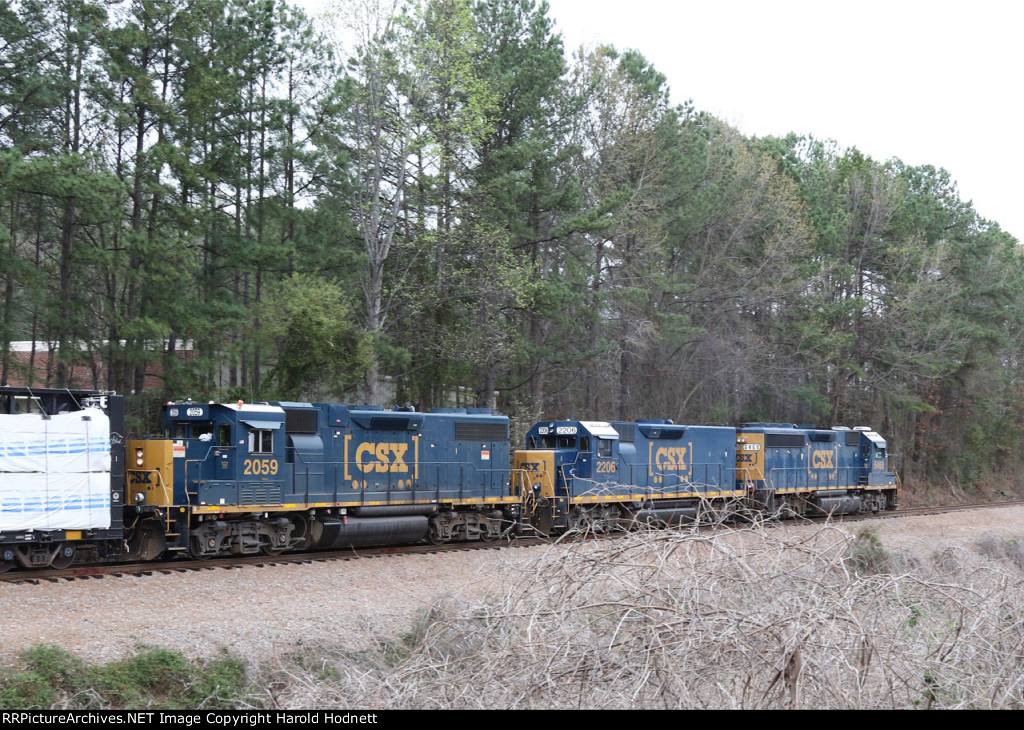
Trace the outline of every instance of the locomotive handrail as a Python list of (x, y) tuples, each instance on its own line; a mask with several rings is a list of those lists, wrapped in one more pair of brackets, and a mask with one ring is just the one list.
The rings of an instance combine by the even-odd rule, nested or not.
[[(858, 482), (859, 475), (862, 471), (862, 467), (838, 467), (830, 471), (834, 472), (834, 476), (827, 473), (819, 474), (820, 470), (808, 471), (807, 467), (772, 467), (765, 478), (765, 483), (772, 489), (803, 489), (813, 491), (819, 491), (831, 489), (857, 488), (861, 486)], [(812, 478), (811, 474), (818, 474), (816, 478)]]
[[(724, 464), (711, 462), (699, 462), (690, 465), (690, 475), (682, 475), (664, 470), (649, 462), (632, 465), (646, 469), (650, 474), (655, 474), (666, 479), (675, 479), (675, 482), (657, 487), (637, 484), (630, 468), (630, 477), (625, 480), (619, 479), (615, 481), (600, 481), (592, 477), (583, 477), (576, 474), (573, 468), (578, 464), (578, 460), (573, 462), (560, 465), (563, 480), (568, 496), (571, 496), (570, 479), (587, 481), (596, 484), (621, 489), (642, 490), (652, 494), (656, 492), (664, 493), (666, 490), (690, 487), (692, 491), (711, 491), (713, 487), (721, 491), (735, 491), (735, 478), (728, 480), (727, 473), (736, 471), (734, 467), (728, 467)], [(712, 472), (717, 472), (717, 481), (711, 479)], [(619, 461), (624, 461), (620, 455)], [(623, 468), (620, 473), (626, 472)]]
[[(445, 461), (421, 461), (417, 464), (422, 475), (417, 479), (404, 476), (397, 480), (394, 472), (372, 472), (380, 477), (382, 482), (381, 489), (368, 489), (365, 485), (358, 490), (358, 501), (367, 502), (367, 493), (384, 493), (389, 500), (396, 494), (411, 501), (424, 498), (421, 493), (426, 492), (433, 500), (440, 501), (448, 499), (466, 500), (467, 480), (465, 470), (470, 468), (474, 474), (506, 474), (507, 470), (496, 467), (484, 469), (475, 464), (447, 460)], [(371, 472), (363, 472), (355, 460), (303, 461), (307, 476), (309, 468), (316, 465), (343, 468), (347, 467), (350, 473), (369, 474)], [(448, 490), (441, 482), (442, 469), (458, 466), (458, 483)], [(336, 479), (328, 492), (325, 482), (325, 493), (334, 497), (335, 502), (352, 501), (349, 497), (342, 497), (340, 491), (344, 482)], [(498, 497), (511, 496), (504, 492), (507, 484), (501, 483), (494, 485), (485, 485), (484, 490), (485, 497), (490, 493), (497, 493)], [(424, 470), (433, 470), (434, 486), (423, 486), (423, 482), (428, 481), (423, 475)], [(396, 482), (407, 479), (411, 485), (407, 488), (398, 488)], [(457, 491), (457, 496), (453, 497), (445, 494), (453, 490)], [(307, 478), (307, 500), (309, 494)], [(356, 477), (357, 482), (362, 480)]]

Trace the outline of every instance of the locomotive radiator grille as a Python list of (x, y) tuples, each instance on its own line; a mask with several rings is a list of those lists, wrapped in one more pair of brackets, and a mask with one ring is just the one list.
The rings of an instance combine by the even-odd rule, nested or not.
[(239, 491), (239, 503), (246, 505), (269, 504), (280, 504), (282, 500), (281, 486), (270, 484), (266, 485), (258, 484), (249, 484), (247, 485), (241, 485)]

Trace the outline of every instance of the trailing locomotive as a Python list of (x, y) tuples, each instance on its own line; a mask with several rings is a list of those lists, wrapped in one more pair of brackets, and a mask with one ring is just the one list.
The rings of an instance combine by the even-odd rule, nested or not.
[(13, 567), (68, 567), (78, 554), (99, 560), (149, 560), (177, 554), (195, 558), (370, 545), (486, 540), (528, 531), (549, 535), (580, 529), (631, 529), (640, 524), (663, 525), (758, 512), (783, 516), (852, 513), (896, 508), (899, 479), (888, 467), (885, 441), (870, 429), (814, 429), (786, 424), (749, 424), (736, 428), (674, 424), (666, 419), (628, 422), (544, 421), (527, 432), (526, 448), (509, 455), (509, 419), (482, 409), (445, 409), (429, 413), (321, 403), (168, 403), (163, 410), (163, 436), (124, 441), (124, 398), (96, 391), (5, 388), (0, 388), (0, 573)]
[(727, 516), (756, 513), (791, 516), (852, 513), (896, 508), (899, 485), (897, 475), (889, 469), (885, 441), (869, 428), (824, 430), (786, 424), (749, 423), (739, 428), (679, 425), (666, 420), (640, 420), (633, 422), (548, 421), (536, 424), (527, 434), (527, 449), (514, 452), (513, 491), (523, 497), (524, 517), (545, 535), (575, 529), (629, 529), (641, 523), (677, 524), (702, 518), (719, 519)]

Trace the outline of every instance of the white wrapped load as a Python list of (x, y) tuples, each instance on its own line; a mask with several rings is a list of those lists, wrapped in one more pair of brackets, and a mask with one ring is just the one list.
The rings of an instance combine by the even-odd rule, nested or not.
[(81, 530), (110, 527), (110, 477), (108, 472), (51, 474), (35, 473), (0, 473), (0, 530)]
[(58, 529), (72, 530), (110, 527), (110, 420), (100, 409), (86, 409), (45, 419), (37, 414), (0, 415), (0, 530)]
[(102, 410), (91, 408), (71, 413), (58, 414), (46, 419), (37, 414), (0, 415), (0, 472), (52, 472), (63, 473), (110, 472), (109, 418)]

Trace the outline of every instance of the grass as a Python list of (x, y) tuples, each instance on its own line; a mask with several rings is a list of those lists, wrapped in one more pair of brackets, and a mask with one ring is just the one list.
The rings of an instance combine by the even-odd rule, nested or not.
[(0, 708), (7, 709), (224, 709), (245, 707), (253, 693), (243, 663), (229, 656), (201, 664), (191, 663), (179, 653), (159, 648), (146, 648), (130, 658), (101, 665), (90, 665), (57, 646), (41, 645), (20, 653), (18, 666), (0, 669)]

